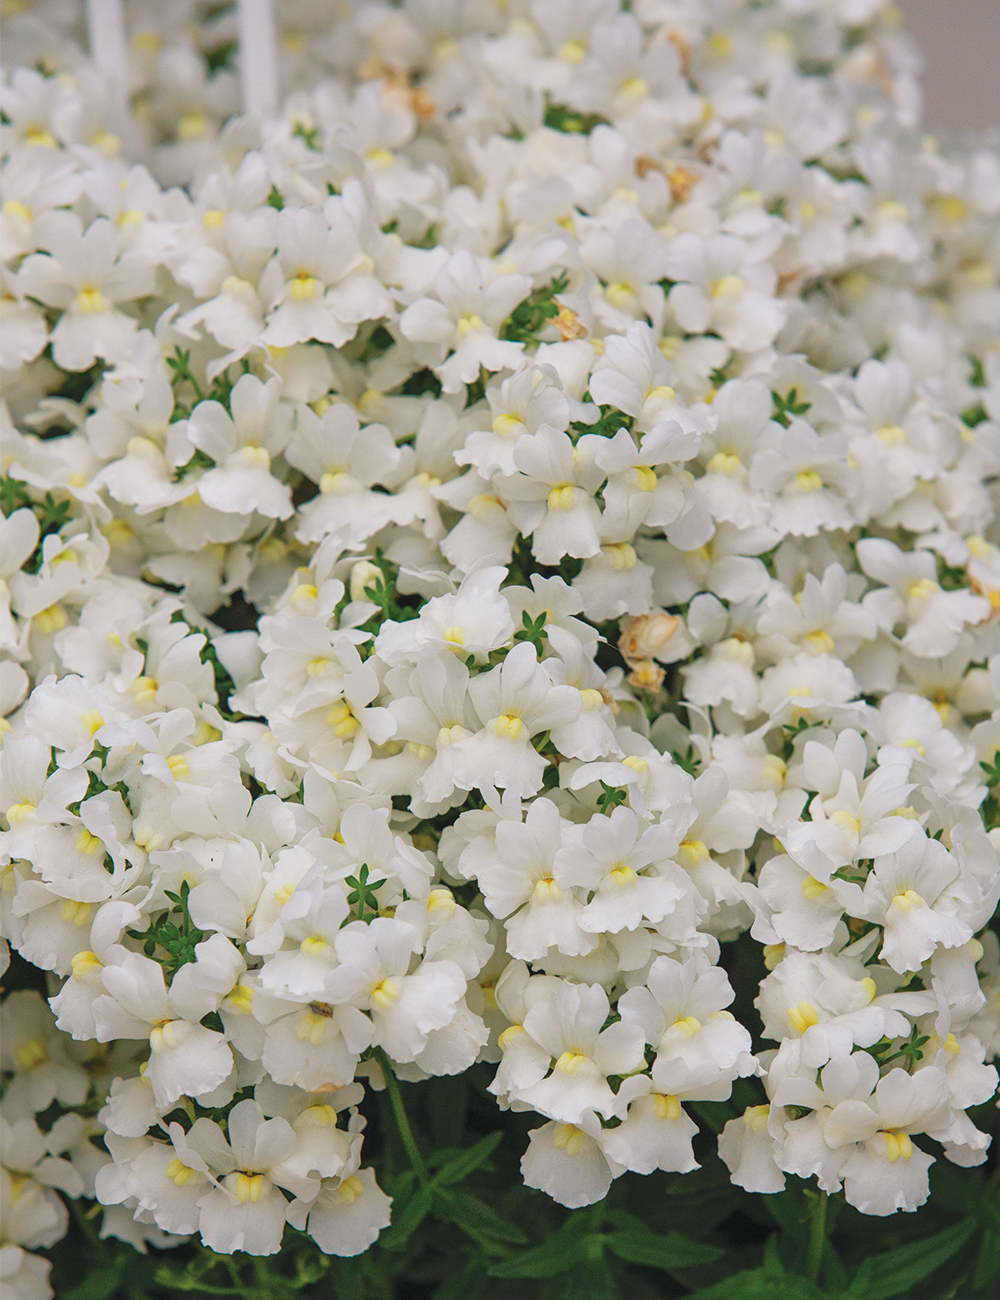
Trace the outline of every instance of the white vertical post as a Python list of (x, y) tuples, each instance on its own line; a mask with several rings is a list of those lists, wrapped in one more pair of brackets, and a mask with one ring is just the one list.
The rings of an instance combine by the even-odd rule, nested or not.
[(129, 91), (128, 56), (122, 0), (86, 0), (86, 11), (89, 47), (93, 61), (107, 77), (110, 95), (109, 124), (118, 135), (127, 134), (129, 127)]
[(278, 103), (277, 39), (273, 5), (273, 0), (238, 0), (238, 61), (244, 112), (259, 120), (275, 115)]

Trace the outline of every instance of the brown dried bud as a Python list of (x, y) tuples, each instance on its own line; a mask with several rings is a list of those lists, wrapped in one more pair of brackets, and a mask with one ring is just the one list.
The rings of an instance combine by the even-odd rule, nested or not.
[(585, 337), (587, 333), (587, 329), (579, 320), (576, 313), (565, 305), (559, 304), (559, 313), (551, 319), (551, 324), (555, 327), (563, 341)]
[(687, 201), (694, 185), (698, 179), (697, 175), (682, 165), (676, 165), (667, 174), (667, 179), (670, 185), (672, 197), (676, 203), (683, 203)]
[(419, 120), (426, 122), (433, 120), (438, 112), (435, 103), (422, 87), (411, 88), (409, 99), (411, 108)]
[(636, 663), (627, 680), (630, 685), (637, 689), (653, 692), (659, 691), (662, 687), (665, 675), (664, 669), (655, 664), (652, 660), (644, 660)]
[(637, 669), (641, 663), (652, 659), (662, 651), (674, 634), (680, 622), (679, 617), (662, 612), (646, 614), (633, 618), (619, 639), (619, 649), (630, 667)]
[(671, 30), (666, 35), (666, 40), (674, 46), (678, 53), (680, 62), (680, 71), (686, 79), (690, 72), (691, 44), (682, 33)]

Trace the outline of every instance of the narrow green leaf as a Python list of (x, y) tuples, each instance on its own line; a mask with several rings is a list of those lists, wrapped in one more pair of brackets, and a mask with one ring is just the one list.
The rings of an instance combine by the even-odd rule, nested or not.
[(109, 1264), (93, 1269), (84, 1280), (64, 1293), (64, 1300), (105, 1300), (117, 1290), (129, 1261), (123, 1252), (115, 1255)]
[(451, 1272), (444, 1280), (434, 1293), (434, 1300), (477, 1300), (484, 1292), (489, 1284), (487, 1275), (483, 1268), (482, 1259), (474, 1258), (461, 1270)]
[(931, 1237), (867, 1259), (854, 1278), (850, 1287), (843, 1295), (845, 1300), (888, 1300), (892, 1297), (907, 1294), (915, 1284), (928, 1276), (957, 1253), (971, 1236), (976, 1226), (974, 1220), (967, 1220)]
[(607, 1239), (607, 1244), (614, 1254), (627, 1262), (665, 1269), (686, 1268), (708, 1263), (717, 1259), (724, 1253), (722, 1249), (712, 1245), (690, 1241), (676, 1234), (661, 1236), (651, 1232), (639, 1231), (620, 1231), (611, 1234)]
[(741, 1271), (716, 1284), (693, 1292), (686, 1300), (826, 1300), (827, 1294), (806, 1278), (798, 1275), (777, 1272), (772, 1266), (758, 1269)]
[(439, 1188), (436, 1190), (435, 1205), (438, 1216), (454, 1223), (480, 1244), (485, 1245), (500, 1243), (507, 1244), (524, 1244), (528, 1239), (519, 1228), (494, 1210), (479, 1198), (466, 1191), (452, 1191)]
[(460, 1181), (486, 1161), (503, 1139), (503, 1132), (499, 1130), (482, 1139), (443, 1166), (433, 1179), (439, 1187), (449, 1186)]
[(499, 1278), (535, 1278), (555, 1276), (566, 1271), (585, 1258), (585, 1237), (560, 1235), (541, 1245), (525, 1252), (513, 1259), (495, 1265), (488, 1270), (491, 1276)]
[(431, 1210), (434, 1198), (434, 1189), (428, 1185), (420, 1188), (398, 1215), (394, 1215), (392, 1225), (380, 1238), (380, 1245), (387, 1250), (404, 1250), (410, 1237)]
[(590, 1258), (572, 1271), (559, 1300), (621, 1300), (622, 1292), (620, 1284), (603, 1256), (594, 1259)]

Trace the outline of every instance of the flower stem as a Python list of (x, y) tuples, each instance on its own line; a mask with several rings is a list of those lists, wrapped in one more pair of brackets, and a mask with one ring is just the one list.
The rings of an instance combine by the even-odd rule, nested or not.
[(430, 1174), (420, 1151), (407, 1115), (397, 1080), (384, 1051), (379, 1047), (374, 1053), (381, 1067), (399, 1133), (411, 1165), (421, 1182), (426, 1183), (430, 1181)]
[(827, 1195), (820, 1191), (809, 1193), (811, 1202), (809, 1221), (809, 1237), (806, 1267), (806, 1275), (813, 1283), (818, 1283), (822, 1265), (826, 1234)]

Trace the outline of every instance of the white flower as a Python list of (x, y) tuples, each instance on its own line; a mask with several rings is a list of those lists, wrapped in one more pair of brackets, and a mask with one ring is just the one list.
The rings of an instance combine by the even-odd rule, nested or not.
[(905, 623), (907, 629), (902, 638), (902, 645), (916, 655), (929, 658), (942, 657), (954, 650), (966, 625), (982, 622), (990, 613), (989, 602), (965, 589), (943, 590), (937, 582), (937, 569), (933, 554), (922, 549), (905, 555), (892, 542), (879, 538), (864, 538), (857, 545), (858, 559), (865, 573), (886, 585), (866, 596), (866, 603), (875, 614), (884, 630), (891, 632), (897, 623)]
[(276, 220), (277, 254), (261, 274), (260, 295), (269, 312), (262, 340), (267, 346), (284, 347), (314, 339), (339, 347), (353, 337), (360, 321), (389, 315), (392, 303), (382, 285), (370, 275), (373, 263), (362, 249), (341, 200), (331, 199), (322, 211), (307, 207), (283, 209)]
[(93, 1003), (98, 1041), (105, 1042), (120, 1038), (149, 1038), (151, 1052), (146, 1075), (152, 1085), (157, 1105), (164, 1109), (184, 1094), (197, 1096), (209, 1093), (227, 1078), (233, 1066), (233, 1055), (223, 1035), (198, 1023), (207, 1013), (216, 1010), (223, 996), (233, 987), (246, 964), (226, 938), (216, 935), (196, 947), (197, 960), (181, 968), (167, 990), (161, 965), (139, 954), (123, 952), (117, 965), (105, 965), (100, 978), (106, 992)]
[(919, 969), (939, 944), (950, 948), (962, 946), (973, 936), (971, 928), (961, 915), (959, 902), (948, 888), (960, 873), (958, 864), (943, 844), (927, 836), (921, 827), (911, 823), (908, 839), (895, 851), (875, 858), (874, 868), (864, 885), (864, 904), (858, 913), (885, 926), (881, 954), (893, 969), (901, 972)]
[(597, 815), (556, 856), (553, 867), (560, 881), (593, 892), (578, 921), (583, 930), (597, 933), (633, 930), (644, 920), (654, 924), (660, 922), (691, 889), (685, 873), (669, 860), (679, 847), (680, 834), (668, 824), (642, 828), (636, 815), (629, 808), (617, 807), (607, 817)]
[(675, 283), (670, 291), (668, 301), (681, 327), (689, 333), (705, 333), (712, 328), (732, 347), (749, 352), (759, 351), (773, 341), (785, 319), (785, 306), (773, 297), (773, 270), (740, 239), (720, 234), (705, 240), (694, 234), (681, 234), (668, 245), (666, 273)]
[(609, 1119), (617, 1105), (606, 1076), (629, 1074), (643, 1064), (641, 1028), (624, 1020), (603, 1029), (610, 1007), (606, 993), (599, 986), (562, 983), (553, 998), (535, 1001), (525, 1015), (524, 1031), (545, 1049), (554, 1062), (551, 1075), (518, 1091), (517, 1098), (559, 1122), (577, 1124), (592, 1110)]
[(332, 1001), (348, 1001), (372, 1015), (373, 1039), (394, 1061), (407, 1062), (416, 1059), (427, 1044), (429, 1034), (450, 1024), (467, 983), (459, 965), (449, 960), (420, 962), (412, 972), (410, 966), (418, 938), (416, 930), (405, 922), (378, 917), (367, 926), (357, 921), (341, 930), (334, 944), (341, 964), (330, 976), (326, 986)]
[(307, 1232), (325, 1254), (349, 1257), (362, 1253), (376, 1240), (381, 1230), (389, 1226), (392, 1200), (377, 1185), (374, 1169), (355, 1169), (336, 1180), (325, 1180), (319, 1193), (309, 1202), (294, 1201), (288, 1208), (288, 1221)]
[(137, 326), (135, 320), (117, 308), (117, 304), (143, 297), (153, 291), (153, 263), (139, 253), (119, 253), (119, 240), (113, 224), (100, 216), (85, 231), (79, 217), (73, 211), (52, 211), (38, 221), (38, 243), (46, 252), (32, 254), (21, 264), (18, 283), (22, 292), (64, 312), (51, 335), (55, 361), (66, 370), (85, 370), (99, 356), (112, 363), (126, 359)]
[(657, 1053), (651, 1076), (657, 1089), (668, 1095), (713, 1085), (756, 1072), (749, 1033), (724, 1009), (735, 997), (724, 971), (709, 964), (702, 954), (694, 954), (684, 963), (665, 957), (656, 958), (647, 977), (648, 988), (630, 988), (618, 1001), (624, 1023), (634, 1023)]
[(574, 446), (567, 434), (544, 424), (537, 434), (520, 438), (512, 456), (520, 474), (500, 479), (497, 486), (514, 522), (523, 536), (532, 536), (532, 551), (539, 563), (554, 565), (566, 554), (580, 558), (596, 555), (599, 550), (598, 532), (600, 512), (593, 495), (607, 475), (595, 462), (595, 453), (605, 440), (587, 434)]
[(925, 1201), (928, 1194), (928, 1170), (934, 1159), (913, 1143), (909, 1134), (935, 1130), (947, 1111), (943, 1072), (929, 1067), (912, 1076), (897, 1067), (879, 1080), (870, 1096), (838, 1102), (825, 1123), (824, 1138), (830, 1147), (849, 1150), (841, 1171), (847, 1201), (865, 1213), (886, 1216), (900, 1209), (912, 1211)]
[(572, 1209), (596, 1203), (605, 1197), (614, 1179), (626, 1169), (604, 1153), (601, 1140), (602, 1131), (597, 1117), (588, 1117), (578, 1124), (564, 1123), (554, 1120), (529, 1132), (529, 1145), (521, 1161), (521, 1172), (526, 1186), (540, 1188), (559, 1203)]
[(458, 251), (434, 279), (435, 298), (420, 297), (402, 313), (399, 324), (403, 335), (417, 346), (417, 355), (437, 369), (445, 393), (456, 392), (479, 377), (480, 367), (492, 371), (519, 367), (523, 344), (498, 339), (500, 327), (513, 310), (532, 290), (531, 279), (521, 274), (502, 274), (489, 281), (472, 253)]
[(477, 877), (489, 911), (506, 924), (508, 952), (514, 957), (536, 961), (553, 948), (568, 955), (581, 955), (594, 949), (597, 940), (581, 926), (584, 901), (568, 880), (562, 879), (558, 860), (568, 828), (553, 801), (542, 798), (531, 803), (525, 821), (503, 818), (495, 827), (495, 847), (487, 850), (487, 861), (477, 863)]
[(307, 406), (298, 407), (294, 429), (285, 452), (288, 463), (305, 474), (319, 487), (320, 495), (312, 499), (301, 512), (298, 531), (303, 541), (316, 542), (333, 530), (344, 529), (354, 543), (373, 535), (389, 518), (389, 498), (371, 490), (374, 484), (392, 486), (402, 477), (407, 457), (397, 448), (385, 426), (370, 424), (362, 429), (356, 412), (344, 403), (334, 403), (319, 418)]
[(526, 796), (539, 791), (547, 761), (532, 747), (532, 739), (540, 733), (576, 719), (582, 706), (580, 692), (567, 685), (554, 685), (537, 660), (533, 645), (522, 641), (510, 651), (501, 665), (470, 680), (469, 694), (483, 727), (473, 735), (458, 742), (462, 752), (456, 752), (456, 783), (467, 789), (487, 783)]
[(271, 518), (288, 518), (293, 512), (289, 488), (275, 479), (270, 472), (272, 458), (283, 450), (288, 439), (292, 412), (279, 403), (281, 384), (275, 377), (265, 384), (250, 374), (241, 377), (234, 386), (229, 398), (230, 414), (215, 401), (201, 402), (195, 407), (187, 426), (189, 440), (214, 460), (217, 465), (199, 478), (197, 491), (202, 501), (212, 509), (245, 514), (252, 510)]
[(187, 1135), (187, 1145), (199, 1155), (213, 1175), (211, 1187), (199, 1198), (199, 1227), (203, 1244), (222, 1254), (241, 1249), (252, 1255), (266, 1255), (278, 1252), (289, 1205), (278, 1189), (284, 1185), (301, 1194), (318, 1191), (319, 1180), (306, 1180), (287, 1171), (283, 1163), (294, 1152), (297, 1140), (294, 1128), (281, 1116), (266, 1120), (257, 1101), (247, 1100), (239, 1102), (228, 1115), (227, 1138), (213, 1121), (203, 1118), (195, 1121)]

